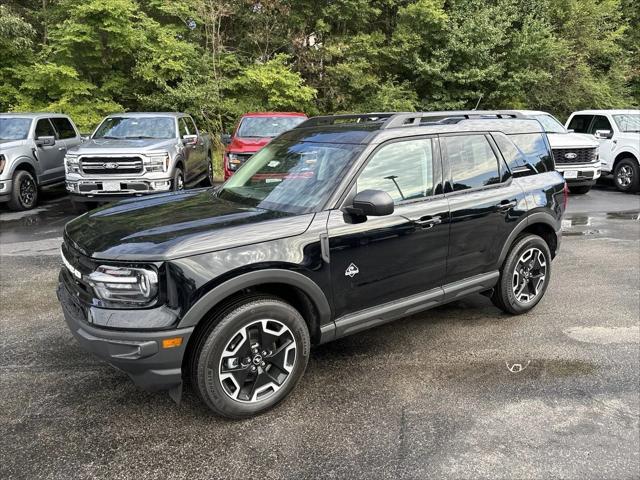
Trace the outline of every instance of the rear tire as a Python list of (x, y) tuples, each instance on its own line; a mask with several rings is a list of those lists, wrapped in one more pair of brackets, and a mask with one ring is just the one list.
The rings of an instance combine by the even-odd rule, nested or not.
[(590, 186), (569, 186), (570, 193), (580, 195), (588, 193), (591, 190), (592, 186), (588, 185)]
[(300, 380), (306, 368), (310, 350), (310, 339), (307, 325), (298, 311), (286, 302), (274, 297), (261, 296), (241, 300), (230, 305), (213, 319), (197, 340), (190, 358), (190, 374), (192, 384), (205, 404), (217, 414), (230, 418), (244, 418), (261, 413), (273, 407), (285, 398)]
[(38, 186), (35, 178), (29, 171), (23, 170), (18, 170), (13, 173), (12, 182), (13, 188), (8, 203), (9, 210), (18, 211), (30, 210), (36, 206), (38, 201)]
[(507, 313), (516, 315), (524, 313), (535, 307), (544, 296), (551, 277), (551, 255), (548, 245), (541, 237), (531, 234), (527, 234), (516, 239), (503, 264), (498, 283), (494, 289), (491, 299), (495, 306)]
[(634, 193), (639, 190), (640, 182), (640, 167), (637, 161), (633, 158), (627, 157), (619, 161), (616, 165), (614, 171), (614, 181), (617, 189), (623, 192), (630, 192)]

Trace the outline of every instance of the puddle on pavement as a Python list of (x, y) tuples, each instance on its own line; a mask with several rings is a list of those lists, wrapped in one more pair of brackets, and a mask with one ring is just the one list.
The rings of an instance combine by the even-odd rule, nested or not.
[(640, 220), (640, 212), (610, 212), (606, 214), (606, 218), (608, 219), (625, 220)]
[(580, 342), (598, 344), (602, 345), (607, 344), (640, 343), (640, 327), (636, 326), (628, 327), (607, 327), (596, 326), (592, 327), (575, 327), (564, 330), (563, 333), (569, 337)]

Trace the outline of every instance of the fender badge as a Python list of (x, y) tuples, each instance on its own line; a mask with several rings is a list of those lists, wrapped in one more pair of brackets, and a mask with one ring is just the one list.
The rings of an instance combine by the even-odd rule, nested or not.
[(352, 278), (359, 273), (359, 270), (357, 266), (353, 263), (351, 263), (347, 268), (345, 272), (345, 276), (350, 276), (348, 277)]

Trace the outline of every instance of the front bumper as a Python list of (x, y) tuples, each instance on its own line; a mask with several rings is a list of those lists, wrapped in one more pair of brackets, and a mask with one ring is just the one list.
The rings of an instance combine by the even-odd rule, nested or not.
[(560, 172), (569, 186), (586, 186), (595, 184), (597, 180), (601, 175), (601, 167), (599, 163), (591, 164), (568, 165), (556, 164), (556, 170)]
[(0, 180), (0, 202), (9, 201), (12, 190), (12, 182), (11, 178), (6, 180)]
[[(193, 331), (193, 327), (181, 329), (146, 331), (132, 331), (108, 329), (91, 326), (86, 320), (85, 309), (66, 287), (62, 280), (58, 286), (57, 293), (66, 322), (73, 335), (82, 347), (108, 363), (126, 373), (138, 387), (151, 391), (168, 390), (182, 385), (182, 376), (181, 365), (188, 341)], [(162, 339), (182, 337), (182, 343), (179, 347), (163, 348)]]
[[(78, 197), (87, 197), (87, 201), (103, 201), (103, 197), (120, 198), (126, 198), (132, 196), (140, 196), (150, 194), (170, 192), (172, 180), (170, 178), (148, 179), (137, 177), (133, 178), (93, 179), (67, 179), (66, 184), (67, 191), (72, 195)], [(117, 189), (114, 190), (107, 187), (107, 182), (112, 186), (117, 185)]]

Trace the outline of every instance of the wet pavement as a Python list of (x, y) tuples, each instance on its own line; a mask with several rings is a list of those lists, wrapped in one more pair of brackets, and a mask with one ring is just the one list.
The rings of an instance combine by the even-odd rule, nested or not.
[(640, 358), (640, 195), (625, 195), (605, 186), (570, 198), (561, 253), (553, 264), (552, 282), (544, 299), (532, 312), (515, 318), (501, 313), (479, 295), (315, 348), (304, 378), (288, 400), (271, 412), (246, 421), (227, 421), (211, 415), (188, 388), (182, 406), (176, 406), (167, 395), (141, 392), (125, 376), (81, 350), (65, 327), (54, 292), (59, 265), (58, 252), (64, 223), (73, 216), (67, 197), (53, 192), (36, 212), (14, 213), (0, 207), (0, 325), (2, 336), (0, 418), (0, 478), (261, 478), (363, 478), (420, 479), (535, 478), (616, 479), (639, 478)]

